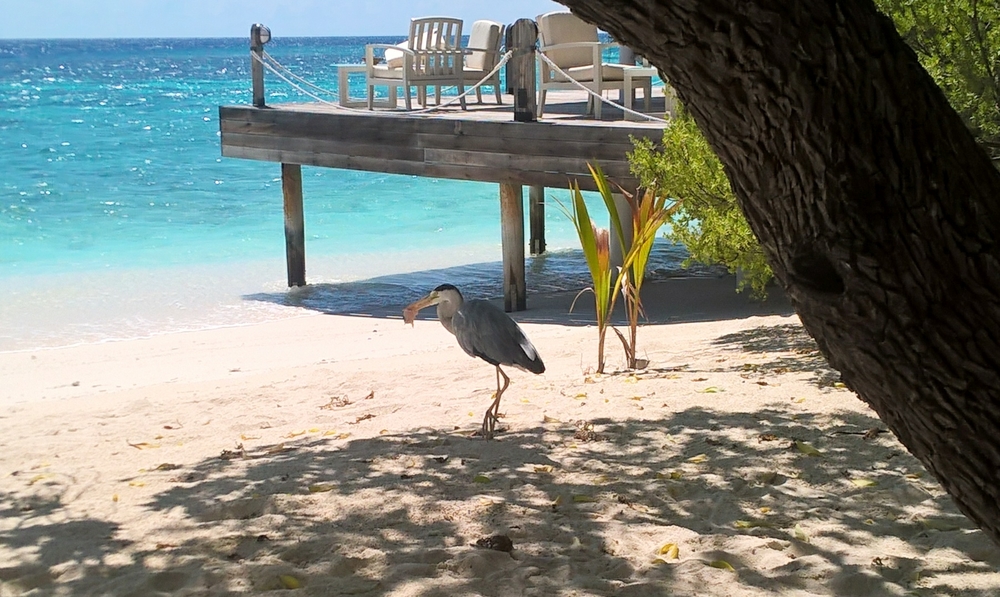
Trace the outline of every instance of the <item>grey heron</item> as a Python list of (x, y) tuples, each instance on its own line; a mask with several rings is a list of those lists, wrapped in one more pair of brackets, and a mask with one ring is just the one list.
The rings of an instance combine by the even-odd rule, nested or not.
[(497, 374), (497, 390), (494, 401), (487, 410), (483, 422), (482, 433), (485, 439), (492, 439), (497, 424), (500, 400), (510, 381), (500, 365), (511, 366), (536, 374), (544, 373), (545, 367), (535, 348), (518, 325), (509, 316), (496, 306), (484, 300), (464, 300), (459, 289), (450, 284), (443, 284), (434, 289), (425, 297), (407, 306), (403, 311), (404, 322), (412, 324), (417, 311), (436, 304), (438, 318), (443, 326), (456, 337), (461, 348), (472, 357), (478, 357), (495, 366)]

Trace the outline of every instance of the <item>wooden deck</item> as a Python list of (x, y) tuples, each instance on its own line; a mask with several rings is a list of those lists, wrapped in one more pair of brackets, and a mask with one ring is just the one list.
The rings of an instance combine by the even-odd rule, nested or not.
[[(625, 154), (633, 148), (631, 137), (644, 137), (659, 141), (664, 123), (623, 121), (620, 111), (605, 107), (603, 120), (597, 121), (583, 116), (585, 104), (581, 93), (567, 92), (553, 94), (546, 106), (545, 118), (537, 122), (513, 122), (511, 96), (506, 96), (504, 105), (470, 103), (465, 112), (455, 105), (428, 113), (416, 114), (398, 110), (348, 110), (322, 104), (282, 104), (260, 108), (248, 106), (220, 106), (222, 156), (285, 163), (431, 177), (565, 188), (571, 180), (577, 180), (583, 189), (595, 190), (586, 163), (599, 163), (609, 177), (627, 188), (637, 183), (630, 173)], [(662, 114), (663, 97), (656, 100)]]
[[(544, 252), (544, 187), (567, 188), (573, 180), (584, 190), (597, 190), (586, 165), (597, 162), (612, 181), (627, 189), (638, 184), (629, 170), (626, 154), (633, 148), (632, 138), (647, 138), (659, 143), (666, 121), (623, 121), (622, 111), (605, 106), (602, 120), (585, 117), (585, 95), (581, 92), (552, 92), (540, 122), (515, 122), (512, 96), (504, 96), (504, 105), (469, 103), (469, 110), (462, 110), (457, 104), (427, 113), (382, 109), (348, 109), (317, 103), (219, 107), (222, 156), (281, 163), (289, 286), (305, 284), (305, 255), (301, 165), (499, 183), (506, 310), (523, 310), (526, 305), (524, 282), (524, 212), (523, 186), (530, 187), (531, 252)], [(663, 115), (664, 98), (654, 92), (651, 114)]]

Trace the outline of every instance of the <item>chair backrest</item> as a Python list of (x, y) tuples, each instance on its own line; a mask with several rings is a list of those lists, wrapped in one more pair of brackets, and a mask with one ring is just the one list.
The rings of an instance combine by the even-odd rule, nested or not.
[(501, 36), (502, 24), (487, 20), (478, 20), (473, 23), (468, 42), (468, 48), (473, 51), (464, 59), (466, 67), (473, 70), (489, 71), (495, 66), (499, 59), (500, 48), (502, 40)]
[(418, 51), (433, 50), (457, 50), (461, 48), (463, 20), (447, 17), (422, 17), (411, 19), (410, 30), (408, 44), (409, 49)]
[[(580, 42), (598, 42), (598, 31), (596, 26), (587, 23), (569, 12), (552, 12), (537, 17), (536, 22), (538, 27), (540, 42), (542, 47), (558, 44)], [(547, 57), (562, 68), (569, 68), (594, 64), (592, 48), (579, 47), (544, 52)]]

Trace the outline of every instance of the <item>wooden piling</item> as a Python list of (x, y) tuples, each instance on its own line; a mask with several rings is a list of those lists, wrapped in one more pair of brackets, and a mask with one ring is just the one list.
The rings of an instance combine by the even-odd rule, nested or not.
[(509, 39), (510, 43), (509, 49), (513, 52), (511, 59), (507, 64), (511, 66), (508, 72), (508, 84), (512, 89), (514, 100), (514, 120), (518, 122), (534, 122), (536, 118), (536, 85), (535, 48), (538, 36), (536, 23), (530, 19), (518, 19), (509, 28), (510, 35)]
[(545, 252), (545, 220), (544, 187), (539, 185), (531, 185), (529, 188), (529, 207), (530, 239), (529, 244), (531, 255), (539, 255)]
[[(619, 217), (624, 238), (624, 246), (626, 251), (630, 250), (633, 242), (633, 236), (632, 213), (630, 205), (622, 193), (614, 193), (612, 194)], [(622, 243), (619, 239), (615, 226), (609, 221), (610, 241), (610, 262), (615, 272), (624, 262), (624, 256), (622, 252)]]
[(264, 90), (264, 67), (262, 62), (263, 56), (263, 47), (264, 43), (261, 38), (261, 31), (263, 26), (259, 24), (255, 24), (251, 26), (250, 38), (251, 60), (251, 69), (253, 104), (254, 107), (265, 107)]
[(526, 302), (524, 239), (523, 194), (521, 185), (509, 183), (500, 183), (500, 201), (504, 299), (504, 310), (508, 312), (526, 310)]
[(305, 274), (304, 220), (301, 166), (297, 164), (290, 164), (282, 163), (281, 168), (284, 205), (284, 225), (286, 245), (286, 254), (288, 286), (302, 286), (306, 285)]

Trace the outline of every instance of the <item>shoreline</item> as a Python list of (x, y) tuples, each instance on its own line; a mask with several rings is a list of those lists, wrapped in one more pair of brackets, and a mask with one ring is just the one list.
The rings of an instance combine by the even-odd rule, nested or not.
[[(780, 297), (760, 306), (734, 294), (729, 279), (662, 280), (647, 287), (651, 322), (639, 330), (640, 351), (651, 363), (645, 370), (594, 375), (596, 332), (586, 312), (566, 313), (572, 292), (532, 297), (530, 310), (515, 315), (547, 364), (543, 376), (509, 370), (511, 384), (501, 404), (503, 434), (490, 443), (467, 435), (479, 426), (495, 382), (492, 366), (463, 354), (452, 336), (425, 313), (410, 328), (399, 314), (325, 315), (124, 342), (0, 356), (0, 377), (23, 399), (0, 410), (0, 513), (0, 589), (8, 593), (227, 595), (296, 588), (299, 595), (654, 595), (765, 596), (952, 594), (987, 597), (1000, 591), (1000, 552), (960, 514), (940, 487), (889, 433), (862, 434), (882, 422), (838, 381)], [(513, 542), (511, 553), (474, 547), (495, 534)], [(614, 340), (608, 342), (609, 373), (622, 362)]]

